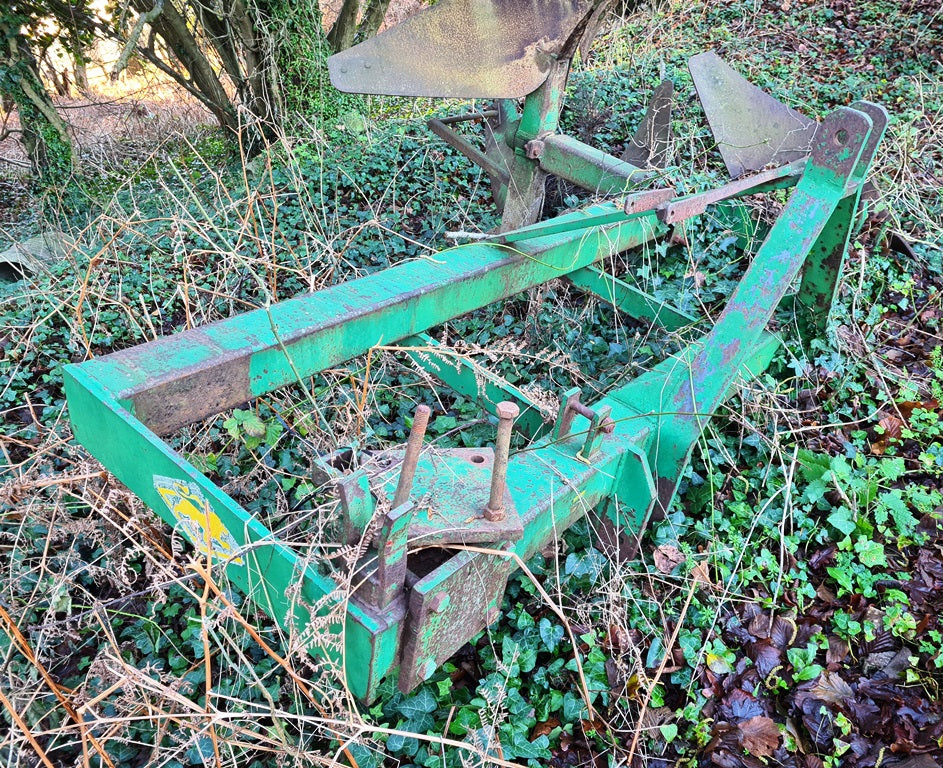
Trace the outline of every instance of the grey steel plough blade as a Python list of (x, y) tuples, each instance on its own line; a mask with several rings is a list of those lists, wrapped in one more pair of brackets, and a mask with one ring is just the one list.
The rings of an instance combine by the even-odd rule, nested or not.
[(331, 57), (328, 62), (331, 81), (337, 89), (348, 92), (408, 96), (481, 98), (520, 98), (532, 92), (547, 79), (553, 59), (563, 51), (596, 5), (596, 0), (442, 0), (373, 38)]
[(775, 99), (737, 73), (712, 50), (692, 57), (688, 64), (700, 100), (730, 176), (736, 178), (747, 172), (760, 170), (770, 164), (786, 164), (808, 155), (818, 123)]
[(656, 88), (642, 121), (634, 136), (627, 143), (621, 159), (640, 168), (664, 168), (668, 162), (672, 140), (671, 117), (674, 86), (671, 80), (665, 79)]

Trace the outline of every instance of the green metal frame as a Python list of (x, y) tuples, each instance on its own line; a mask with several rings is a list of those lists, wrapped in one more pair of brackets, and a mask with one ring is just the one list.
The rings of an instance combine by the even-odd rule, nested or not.
[[(428, 364), (437, 351), (425, 331), (453, 318), (561, 276), (626, 311), (676, 329), (694, 319), (597, 270), (597, 262), (669, 233), (657, 209), (628, 213), (622, 203), (606, 202), (552, 219), (552, 229), (522, 230), (512, 243), (480, 242), (444, 250), (436, 260), (413, 261), (312, 294), (65, 368), (65, 386), (75, 435), (83, 445), (164, 520), (180, 529), (202, 553), (224, 564), (228, 577), (259, 607), (288, 629), (304, 630), (311, 620), (306, 605), (333, 619), (330, 630), (342, 633), (345, 682), (356, 698), (373, 699), (381, 681), (400, 667), (400, 685), (406, 690), (425, 678), (458, 646), (493, 618), (514, 555), (525, 560), (590, 510), (600, 508), (623, 533), (639, 535), (651, 513), (666, 509), (677, 491), (680, 474), (704, 425), (740, 379), (766, 368), (779, 342), (764, 329), (805, 264), (796, 306), (808, 307), (805, 328), (820, 329), (827, 318), (866, 173), (887, 120), (882, 109), (858, 102), (825, 118), (806, 166), (786, 180), (796, 187), (712, 331), (678, 355), (610, 393), (592, 406), (592, 418), (560, 436), (523, 392), (490, 379), (482, 393), (468, 363), (458, 367)], [(415, 558), (413, 542), (406, 542), (413, 508), (388, 514), (379, 534), (382, 589), (348, 596), (339, 581), (322, 575), (162, 440), (161, 436), (334, 366), (379, 346), (396, 343), (412, 351), (415, 360), (493, 413), (499, 400), (514, 400), (523, 412), (517, 426), (536, 440), (528, 450), (512, 456), (506, 470), (509, 500), (524, 529), (519, 539), (492, 542), (505, 556), (465, 551), (398, 586), (387, 577)], [(559, 71), (525, 102), (508, 184), (530, 187), (542, 174), (539, 158), (527, 156), (525, 145), (554, 130), (566, 71)], [(339, 479), (348, 515), (348, 536), (365, 530), (375, 507), (363, 475)], [(598, 183), (600, 169), (609, 174), (620, 160), (578, 162), (570, 155), (573, 174)], [(486, 585), (457, 601), (448, 597), (478, 580)], [(615, 430), (602, 429), (609, 416)]]

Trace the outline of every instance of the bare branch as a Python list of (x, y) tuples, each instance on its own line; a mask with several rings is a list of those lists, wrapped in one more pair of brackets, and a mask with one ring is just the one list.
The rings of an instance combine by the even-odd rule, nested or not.
[(164, 0), (156, 0), (153, 8), (139, 16), (130, 34), (126, 45), (122, 51), (110, 74), (110, 78), (113, 82), (118, 76), (127, 66), (134, 51), (138, 49), (138, 42), (145, 26), (149, 24), (160, 15), (163, 10)]
[(21, 160), (8, 157), (0, 155), (0, 162), (7, 163), (16, 167), (27, 168), (31, 167), (30, 163)]

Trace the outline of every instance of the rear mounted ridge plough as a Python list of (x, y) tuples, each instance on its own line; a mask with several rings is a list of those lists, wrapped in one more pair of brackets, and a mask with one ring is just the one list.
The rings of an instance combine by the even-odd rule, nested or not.
[[(813, 122), (753, 87), (711, 52), (689, 62), (696, 87), (732, 181), (713, 190), (684, 197), (656, 186), (670, 139), (671, 83), (662, 83), (623, 158), (615, 157), (557, 132), (563, 94), (572, 56), (592, 36), (601, 8), (592, 0), (441, 0), (400, 25), (329, 60), (332, 81), (342, 90), (384, 94), (495, 99), (493, 111), (432, 121), (430, 128), (488, 173), (503, 218), (498, 233), (444, 252), (436, 260), (417, 260), (225, 320), (65, 368), (70, 417), (80, 442), (153, 510), (225, 569), (229, 579), (283, 626), (304, 629), (313, 620), (305, 605), (339, 617), (329, 629), (342, 635), (344, 681), (355, 696), (369, 701), (384, 678), (396, 673), (401, 690), (409, 691), (497, 616), (509, 572), (591, 510), (614, 531), (637, 539), (652, 514), (667, 510), (700, 431), (739, 380), (765, 370), (779, 343), (766, 326), (784, 299), (790, 301), (806, 335), (822, 331), (833, 299), (865, 179), (888, 120), (882, 107), (858, 101)], [(352, 471), (331, 469), (340, 499), (339, 538), (365, 547), (354, 595), (312, 566), (161, 439), (177, 430), (390, 343), (417, 350), (413, 359), (498, 418), (495, 448), (423, 451), (426, 408), (419, 407), (405, 450), (386, 452)], [(556, 421), (546, 425), (535, 402), (521, 391), (490, 376), (482, 388), (471, 366), (431, 365), (427, 329), (560, 276), (629, 314), (675, 330), (695, 319), (596, 267), (605, 258), (669, 235), (673, 225), (720, 202), (785, 187), (793, 190), (712, 329), (674, 356), (587, 406), (576, 391), (563, 393)], [(546, 176), (552, 173), (604, 198), (575, 211), (538, 222)], [(455, 130), (469, 119), (484, 123), (483, 149)], [(512, 428), (533, 439), (528, 450), (508, 455)]]

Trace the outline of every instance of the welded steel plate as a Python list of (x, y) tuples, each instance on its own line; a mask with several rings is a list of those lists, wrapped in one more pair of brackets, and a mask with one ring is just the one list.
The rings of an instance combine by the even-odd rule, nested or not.
[(399, 679), (400, 690), (407, 692), (426, 679), (472, 637), (491, 623), (497, 617), (513, 561), (505, 556), (462, 551), (416, 583), (410, 593)]
[(553, 55), (559, 53), (594, 6), (594, 0), (441, 0), (436, 4), (377, 36), (329, 58), (328, 63), (331, 81), (340, 91), (407, 96), (482, 98), (520, 98), (535, 90), (546, 80)]
[(806, 156), (810, 153), (817, 126), (816, 122), (778, 101), (742, 77), (712, 50), (691, 57), (688, 64), (700, 100), (730, 176), (736, 178), (748, 171), (760, 170), (771, 164), (785, 164)]
[[(484, 509), (488, 501), (494, 456), (492, 448), (466, 449), (425, 450), (418, 461), (411, 497), (415, 507), (408, 534), (411, 544), (462, 544), (508, 542), (516, 541), (523, 536), (523, 524), (515, 508), (509, 492), (505, 491), (505, 519), (492, 521), (484, 517)], [(365, 469), (391, 500), (394, 494), (404, 451), (400, 449), (377, 454)]]

